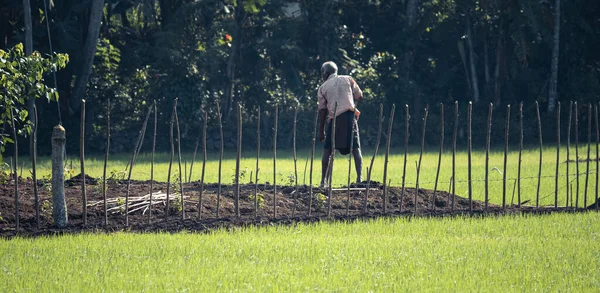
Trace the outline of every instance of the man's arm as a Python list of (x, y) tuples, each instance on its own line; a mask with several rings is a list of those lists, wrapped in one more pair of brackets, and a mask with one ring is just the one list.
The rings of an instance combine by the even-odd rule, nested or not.
[(319, 137), (319, 141), (322, 142), (325, 140), (325, 123), (327, 115), (327, 109), (320, 109), (319, 112)]

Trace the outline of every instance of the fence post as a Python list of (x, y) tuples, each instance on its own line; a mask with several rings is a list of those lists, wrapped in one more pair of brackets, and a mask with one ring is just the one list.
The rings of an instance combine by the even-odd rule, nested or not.
[(452, 178), (451, 182), (452, 186), (451, 212), (454, 212), (455, 206), (455, 186), (456, 176), (455, 178), (456, 164), (455, 160), (456, 154), (456, 142), (458, 126), (459, 112), (459, 110), (458, 101), (455, 101), (455, 119), (454, 123), (453, 140), (452, 161)]
[(424, 142), (425, 138), (426, 124), (428, 116), (428, 105), (427, 103), (425, 110), (423, 122), (422, 132), (421, 139), (421, 147), (419, 159), (417, 168), (416, 181), (416, 192), (414, 198), (414, 205), (415, 203), (414, 211), (415, 215), (418, 211), (417, 202), (418, 198), (417, 198), (419, 191), (419, 185), (420, 169), (422, 161), (422, 157), (424, 150)]
[(14, 147), (14, 177), (15, 183), (14, 187), (15, 191), (15, 209), (16, 231), (18, 232), (20, 228), (19, 204), (19, 178), (17, 170), (18, 170), (18, 140), (17, 133), (14, 120), (13, 110), (11, 108), (10, 113), (10, 117), (12, 128), (14, 143), (13, 141)]
[(85, 107), (86, 103), (85, 99), (81, 99), (81, 110), (80, 133), (80, 165), (81, 171), (80, 173), (82, 182), (81, 183), (82, 203), (82, 207), (84, 226), (88, 225), (87, 224), (87, 204), (86, 187), (85, 164), (85, 145), (84, 141), (85, 131)]
[(104, 161), (102, 190), (103, 196), (104, 221), (104, 226), (108, 225), (107, 203), (106, 186), (106, 181), (107, 183), (106, 176), (107, 166), (109, 154), (110, 142), (110, 99), (107, 99), (106, 116), (106, 138), (105, 157)]
[(35, 121), (34, 125), (32, 138), (33, 146), (32, 151), (33, 149), (32, 162), (32, 172), (34, 199), (34, 203), (36, 215), (36, 229), (40, 229), (40, 210), (37, 181), (37, 174), (36, 170), (37, 158), (37, 137), (38, 119), (37, 108), (35, 103), (33, 107), (34, 113), (33, 113)]
[(240, 165), (242, 146), (242, 109), (240, 104), (238, 102), (238, 107), (237, 111), (238, 117), (238, 128), (237, 151), (236, 164), (235, 189), (236, 187), (235, 194), (235, 216), (238, 217), (240, 216), (239, 205), (239, 201), (240, 189), (239, 185)]
[[(380, 109), (378, 127), (378, 133), (374, 152), (372, 156), (369, 168), (367, 168), (367, 185), (364, 200), (363, 213), (367, 213), (368, 209), (368, 199), (370, 188), (371, 175), (375, 158), (377, 154), (380, 142), (382, 129), (383, 117), (383, 104), (380, 104)], [(400, 209), (401, 211), (401, 206)]]
[(68, 217), (64, 189), (64, 156), (66, 136), (65, 129), (60, 125), (58, 125), (53, 128), (52, 139), (52, 186), (53, 208), (53, 214), (54, 224), (59, 228), (65, 228), (68, 224)]
[(135, 164), (138, 153), (143, 141), (147, 125), (148, 120), (152, 111), (152, 107), (150, 107), (139, 134), (137, 140), (131, 160), (128, 172), (128, 180), (125, 201), (125, 208), (126, 226), (129, 227), (129, 197), (131, 181), (132, 171)]
[(207, 156), (207, 147), (206, 143), (207, 131), (207, 125), (208, 115), (206, 111), (207, 110), (203, 110), (203, 136), (202, 140), (203, 150), (203, 159), (201, 175), (201, 182), (199, 198), (198, 207), (198, 217), (200, 220), (203, 204), (203, 194), (205, 183), (205, 171)]
[(352, 165), (353, 149), (354, 145), (353, 144), (354, 137), (355, 123), (355, 116), (353, 116), (352, 126), (351, 133), (350, 150), (348, 162), (348, 166), (347, 187), (347, 193), (346, 212), (346, 216), (350, 215), (349, 214), (350, 200), (351, 200), (350, 187)]
[(171, 184), (171, 176), (172, 166), (174, 155), (173, 129), (174, 125), (175, 113), (177, 104), (177, 100), (176, 98), (174, 104), (172, 114), (170, 122), (170, 130), (169, 134), (170, 140), (170, 158), (168, 170), (167, 187), (166, 197), (165, 214), (165, 220), (167, 220), (169, 215), (170, 190)]
[(405, 180), (406, 176), (407, 156), (408, 149), (409, 129), (409, 124), (410, 120), (409, 107), (406, 103), (405, 106), (405, 134), (404, 155), (403, 168), (402, 181), (401, 194), (399, 207), (399, 211), (402, 212), (403, 202), (404, 197), (405, 193)]
[(587, 151), (586, 172), (585, 184), (584, 197), (584, 208), (587, 208), (587, 193), (588, 189), (589, 173), (590, 156), (591, 140), (591, 129), (592, 111), (592, 107), (590, 102), (588, 105), (588, 123), (587, 136), (588, 140), (587, 147)]
[[(308, 215), (310, 218), (311, 214), (312, 205), (313, 197), (313, 166), (315, 149), (317, 130), (317, 123), (319, 115), (319, 110), (317, 109), (315, 113), (314, 125), (313, 128), (312, 141), (311, 156), (310, 161), (309, 182), (309, 196)], [(257, 167), (258, 165), (258, 158), (257, 160)], [(258, 173), (258, 168), (257, 171)]]
[(538, 101), (535, 102), (538, 123), (539, 145), (539, 156), (538, 181), (536, 195), (536, 208), (539, 207), (539, 199), (541, 182), (542, 166), (543, 153), (542, 132), (542, 127)]
[(439, 176), (441, 165), (441, 161), (443, 152), (444, 136), (444, 110), (443, 103), (440, 103), (440, 147), (439, 152), (438, 163), (434, 188), (432, 204), (432, 210), (435, 211), (435, 204), (437, 188), (438, 184)]
[(296, 135), (297, 113), (298, 109), (297, 105), (294, 110), (293, 131), (293, 149), (294, 171), (295, 180), (294, 197), (294, 201), (292, 211), (292, 217), (294, 217), (297, 206), (298, 181), (297, 161), (296, 146)]
[(567, 142), (566, 163), (566, 200), (565, 207), (568, 208), (569, 206), (569, 184), (570, 186), (569, 177), (569, 173), (570, 147), (571, 129), (572, 121), (573, 101), (570, 101), (569, 106), (568, 124), (567, 133)]
[(520, 135), (519, 139), (520, 139), (519, 149), (518, 170), (518, 174), (517, 176), (518, 180), (517, 184), (518, 186), (517, 194), (518, 203), (517, 203), (519, 210), (521, 207), (521, 167), (522, 159), (523, 141), (524, 137), (523, 130), (523, 102), (521, 101), (519, 105), (519, 113), (520, 131)]
[(275, 107), (275, 120), (273, 144), (273, 171), (274, 169), (273, 176), (274, 179), (273, 182), (274, 189), (273, 194), (273, 217), (276, 218), (277, 216), (277, 179), (276, 166), (277, 158), (276, 154), (277, 144), (277, 139), (278, 117), (278, 104), (276, 104)]
[(510, 116), (510, 104), (508, 104), (507, 107), (507, 112), (505, 128), (505, 141), (504, 158), (503, 179), (503, 210), (507, 209), (506, 208), (506, 182), (507, 166), (508, 146), (509, 138)]
[[(182, 174), (181, 155), (181, 139), (179, 122), (177, 110), (175, 107), (175, 117), (177, 133), (178, 158), (179, 183), (180, 187), (181, 208), (182, 212), (182, 220), (185, 220), (185, 208), (184, 193), (183, 182), (185, 179), (184, 174)], [(140, 143), (140, 148), (141, 146), (141, 141)]]
[(472, 126), (471, 128), (472, 122), (472, 101), (470, 101), (468, 107), (468, 130), (467, 128), (468, 134), (468, 192), (469, 208), (469, 212), (472, 213), (472, 158)]
[(489, 103), (488, 118), (487, 133), (486, 140), (485, 163), (485, 188), (484, 192), (485, 192), (484, 208), (487, 212), (488, 207), (489, 195), (489, 159), (490, 143), (491, 133), (492, 121), (493, 107), (493, 103)]
[(152, 146), (151, 163), (151, 170), (150, 191), (149, 197), (148, 214), (148, 221), (149, 225), (151, 223), (152, 205), (153, 190), (154, 176), (155, 153), (156, 140), (157, 132), (157, 108), (156, 101), (153, 102), (154, 118), (154, 129)]
[(560, 145), (560, 128), (561, 124), (560, 121), (561, 103), (557, 101), (557, 108), (556, 113), (557, 127), (556, 131), (557, 137), (557, 150), (556, 161), (555, 182), (555, 200), (554, 207), (557, 208), (558, 206), (558, 179), (559, 175)]
[(579, 127), (578, 120), (578, 106), (576, 101), (574, 104), (575, 129), (576, 157), (576, 185), (575, 204), (575, 208), (578, 208), (579, 196), (579, 172), (580, 174), (579, 167), (579, 146), (578, 142), (579, 142), (578, 138), (579, 130), (578, 125)]
[(218, 171), (218, 181), (217, 202), (216, 217), (219, 218), (220, 216), (220, 206), (222, 187), (221, 181), (222, 177), (222, 163), (223, 155), (224, 141), (222, 125), (222, 114), (220, 106), (220, 105), (217, 101), (217, 112), (219, 119), (219, 123), (220, 145), (219, 162)]
[(595, 207), (597, 211), (598, 209), (599, 202), (598, 193), (599, 189), (598, 182), (599, 184), (600, 167), (599, 169), (600, 151), (599, 147), (600, 141), (600, 137), (598, 119), (598, 106), (596, 103), (594, 108), (595, 116), (595, 121), (596, 143), (596, 175), (595, 196)]
[(389, 120), (386, 147), (386, 151), (384, 165), (383, 182), (384, 186), (383, 211), (385, 213), (387, 212), (388, 190), (387, 173), (387, 169), (389, 161), (389, 153), (391, 142), (391, 135), (393, 126), (393, 122), (395, 110), (395, 104), (392, 104), (392, 107)]

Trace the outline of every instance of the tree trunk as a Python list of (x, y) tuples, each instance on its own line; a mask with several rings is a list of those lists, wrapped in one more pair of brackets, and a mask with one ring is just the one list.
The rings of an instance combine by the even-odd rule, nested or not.
[(551, 76), (549, 93), (548, 104), (548, 111), (553, 113), (555, 106), (557, 99), (557, 83), (558, 67), (559, 51), (560, 29), (560, 0), (555, 0), (555, 11), (553, 43), (552, 57), (551, 68)]
[(466, 20), (467, 30), (467, 42), (469, 51), (470, 69), (472, 83), (473, 93), (473, 102), (476, 103), (479, 101), (479, 91), (477, 74), (476, 67), (475, 55), (473, 47), (473, 43), (472, 41), (473, 35), (471, 31), (471, 23), (470, 16), (467, 16), (467, 22)]
[(227, 75), (226, 82), (227, 82), (223, 99), (224, 122), (226, 123), (229, 119), (234, 98), (235, 84), (235, 75), (238, 56), (241, 46), (241, 38), (242, 22), (244, 15), (243, 2), (242, 0), (238, 0), (237, 6), (235, 10), (235, 24), (232, 39), (232, 44), (227, 68), (226, 75)]
[(98, 41), (102, 18), (103, 14), (104, 0), (93, 0), (91, 10), (87, 36), (84, 47), (82, 67), (79, 76), (77, 77), (71, 98), (71, 111), (73, 111), (79, 107), (81, 99), (83, 98), (89, 78), (92, 72), (92, 67)]

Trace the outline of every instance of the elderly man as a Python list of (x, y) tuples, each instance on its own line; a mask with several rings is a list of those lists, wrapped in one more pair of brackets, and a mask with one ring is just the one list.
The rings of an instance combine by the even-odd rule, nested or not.
[[(332, 121), (336, 118), (335, 148), (343, 155), (349, 154), (352, 142), (352, 154), (354, 157), (357, 176), (356, 183), (362, 182), (362, 158), (357, 120), (359, 115), (355, 102), (362, 99), (362, 91), (351, 76), (337, 74), (338, 68), (334, 62), (329, 61), (322, 64), (321, 71), (324, 83), (319, 87), (318, 92), (319, 126), (319, 141), (324, 142), (324, 152), (322, 158), (322, 177), (320, 187), (325, 188), (328, 184), (327, 180), (329, 168), (329, 159), (332, 154), (331, 143), (331, 135)], [(336, 117), (334, 117), (335, 105), (337, 101), (337, 106)], [(351, 143), (353, 130), (354, 132), (354, 139)], [(327, 120), (327, 127), (325, 131), (325, 120)]]

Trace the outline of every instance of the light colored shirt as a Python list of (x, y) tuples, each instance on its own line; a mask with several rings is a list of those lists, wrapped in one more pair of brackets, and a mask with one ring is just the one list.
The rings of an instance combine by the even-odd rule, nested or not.
[(355, 81), (351, 76), (332, 74), (328, 78), (318, 89), (318, 110), (327, 109), (329, 114), (327, 115), (328, 121), (334, 117), (335, 104), (337, 101), (337, 106), (336, 117), (341, 114), (347, 111), (355, 111), (355, 105), (354, 100), (362, 100), (362, 92), (361, 90)]

